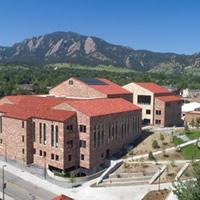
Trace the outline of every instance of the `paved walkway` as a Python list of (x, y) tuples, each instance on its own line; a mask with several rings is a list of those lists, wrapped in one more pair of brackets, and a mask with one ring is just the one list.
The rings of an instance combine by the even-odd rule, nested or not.
[[(192, 144), (196, 143), (198, 139), (194, 139), (196, 140), (192, 140), (185, 143), (181, 144), (176, 147), (172, 147), (164, 150), (166, 151), (164, 152), (172, 151), (172, 150), (176, 150), (178, 146), (179, 149), (180, 148), (186, 146), (190, 144)], [(140, 155), (127, 158), (123, 159), (126, 161), (126, 160), (130, 161), (128, 160), (134, 160), (142, 158), (144, 158), (148, 157), (148, 154), (142, 154), (144, 155)], [(160, 150), (160, 151), (153, 152), (153, 155), (157, 155), (163, 153), (163, 151)]]

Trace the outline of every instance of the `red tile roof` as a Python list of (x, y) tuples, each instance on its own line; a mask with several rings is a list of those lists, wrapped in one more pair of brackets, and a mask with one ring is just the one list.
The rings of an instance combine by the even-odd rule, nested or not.
[(63, 195), (60, 195), (56, 197), (51, 200), (75, 200), (67, 196)]
[(12, 96), (6, 97), (15, 104), (5, 104), (0, 106), (0, 112), (5, 113), (4, 116), (13, 118), (27, 120), (25, 119), (34, 118), (46, 119), (48, 120), (63, 121), (71, 117), (76, 112), (60, 110), (52, 109), (55, 106), (65, 102), (78, 110), (83, 113), (89, 116), (93, 116), (106, 115), (115, 113), (119, 113), (129, 111), (137, 110), (142, 109), (137, 106), (121, 98), (106, 99), (89, 99), (85, 100), (81, 99), (80, 100), (61, 98), (48, 97), (30, 96)]
[(141, 108), (121, 98), (112, 98), (108, 99), (106, 98), (104, 99), (96, 99), (80, 100), (76, 100), (68, 101), (68, 105), (69, 104), (74, 107), (78, 110), (85, 114), (89, 116), (95, 116), (106, 115), (111, 114), (124, 112), (136, 110), (140, 110)]
[[(119, 94), (132, 94), (131, 92), (127, 90), (112, 82), (106, 79), (101, 78), (97, 78), (97, 79), (106, 83), (106, 85), (88, 85), (88, 86), (93, 88), (103, 93), (108, 95)], [(83, 82), (77, 78), (75, 78), (76, 80), (80, 81), (85, 84), (87, 84)]]
[(165, 102), (179, 101), (181, 101), (181, 98), (173, 95), (169, 95), (171, 96), (165, 96), (155, 97), (158, 99)]
[(146, 89), (155, 94), (167, 93), (171, 93), (170, 91), (162, 87), (155, 83), (151, 82), (138, 82), (134, 83)]
[(0, 112), (3, 112), (5, 117), (8, 117), (25, 120), (33, 117), (34, 118), (46, 119), (48, 120), (63, 121), (69, 118), (73, 115), (75, 114), (75, 112), (67, 111), (56, 110), (50, 109), (52, 105), (53, 106), (62, 102), (61, 99), (56, 99), (39, 97), (31, 96), (9, 96), (8, 99), (13, 102), (15, 102), (15, 104), (5, 104), (1, 106), (0, 107)]

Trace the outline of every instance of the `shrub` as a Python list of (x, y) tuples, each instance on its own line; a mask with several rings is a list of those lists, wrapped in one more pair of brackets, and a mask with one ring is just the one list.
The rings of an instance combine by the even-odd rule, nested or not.
[(160, 134), (160, 140), (163, 141), (165, 140), (165, 138), (163, 134)]
[(155, 160), (155, 158), (151, 150), (148, 155), (149, 160)]
[(157, 140), (154, 140), (152, 144), (152, 147), (155, 149), (159, 148), (159, 146)]

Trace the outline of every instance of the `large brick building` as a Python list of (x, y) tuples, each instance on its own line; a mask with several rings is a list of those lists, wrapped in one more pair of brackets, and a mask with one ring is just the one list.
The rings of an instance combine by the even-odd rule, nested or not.
[(128, 101), (132, 102), (133, 96), (132, 92), (129, 91), (117, 85), (112, 82), (105, 79), (95, 78), (77, 78), (71, 77), (73, 78), (68, 79), (49, 91), (49, 94), (52, 95), (61, 97), (74, 98), (90, 99), (101, 98), (123, 98)]
[(133, 93), (133, 103), (136, 105), (140, 106), (142, 109), (142, 115), (143, 123), (145, 124), (149, 124), (159, 126), (178, 126), (182, 125), (181, 114), (181, 100), (180, 98), (175, 96), (168, 90), (154, 83), (134, 83), (132, 82), (122, 87)]
[[(77, 98), (79, 93), (81, 97), (96, 97), (101, 94), (101, 98), (92, 99), (76, 99), (55, 97), (25, 96), (7, 96), (0, 100), (0, 154), (12, 159), (29, 164), (33, 163), (40, 166), (67, 172), (74, 169), (79, 169), (79, 173), (90, 174), (99, 170), (104, 162), (105, 158), (122, 149), (126, 145), (132, 143), (141, 133), (141, 108), (121, 98), (106, 98), (102, 93), (90, 91), (91, 87), (82, 86), (77, 84), (79, 92), (71, 91)], [(68, 92), (62, 85), (55, 88), (50, 91), (58, 95), (67, 96)], [(76, 79), (73, 79), (73, 88), (76, 83)], [(130, 94), (128, 91), (125, 95)], [(67, 86), (69, 81), (66, 81)], [(71, 89), (76, 91), (76, 88)], [(118, 95), (121, 96), (122, 92)], [(127, 91), (123, 89), (121, 91)]]

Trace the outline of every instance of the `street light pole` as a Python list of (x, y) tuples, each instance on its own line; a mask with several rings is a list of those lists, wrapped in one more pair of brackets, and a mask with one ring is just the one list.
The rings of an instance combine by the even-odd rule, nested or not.
[(158, 190), (160, 193), (160, 177), (161, 173), (160, 175), (161, 169), (159, 166), (159, 181)]
[(4, 177), (4, 169), (6, 166), (7, 165), (3, 165), (2, 170), (2, 175), (3, 189), (3, 200), (5, 200), (5, 193), (4, 195), (5, 191), (4, 193), (5, 188)]

